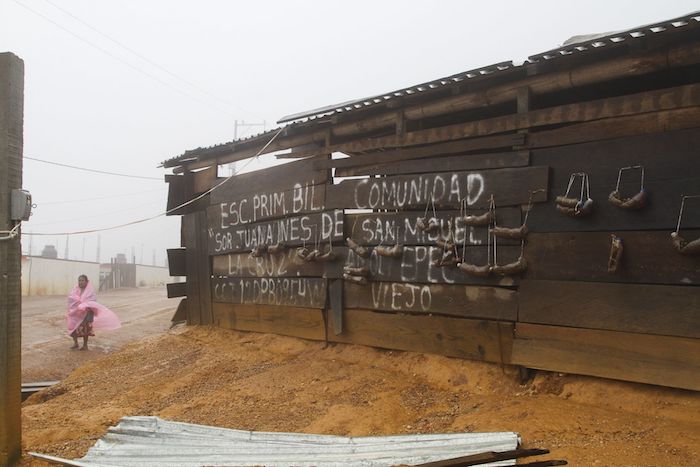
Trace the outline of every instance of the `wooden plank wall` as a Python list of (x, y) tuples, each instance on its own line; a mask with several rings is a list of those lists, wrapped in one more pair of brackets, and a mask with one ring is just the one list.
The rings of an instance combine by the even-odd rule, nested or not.
[[(693, 84), (536, 109), (537, 96), (518, 91), (518, 113), (465, 122), (452, 122), (441, 127), (347, 143), (348, 158), (317, 157), (235, 177), (212, 193), (207, 210), (184, 216), (189, 322), (237, 329), (440, 354), (492, 362), (700, 390), (700, 255), (681, 255), (672, 245), (670, 235), (677, 228), (681, 196), (700, 195), (700, 85)], [(621, 168), (643, 166), (648, 205), (639, 210), (624, 210), (607, 200), (616, 187)], [(553, 199), (566, 193), (572, 173), (586, 173), (593, 206), (590, 216), (573, 218), (558, 212)], [(453, 264), (438, 265), (446, 250), (441, 240), (453, 241), (460, 261), (477, 265), (513, 263), (523, 256), (527, 269), (516, 274), (468, 275)], [(485, 214), (493, 199), (497, 226), (518, 228), (527, 220), (527, 239), (498, 239), (496, 246), (486, 226), (469, 226), (460, 218)], [(690, 240), (700, 237), (700, 199), (687, 200), (680, 234)], [(619, 191), (628, 198), (641, 190), (641, 169), (629, 169), (620, 176)], [(613, 236), (621, 239), (623, 248), (616, 271), (608, 271)], [(420, 228), (423, 217), (433, 218), (437, 227), (428, 233)], [(198, 180), (199, 191), (219, 181), (203, 175)], [(580, 177), (571, 186), (570, 197), (581, 195)], [(328, 261), (303, 259), (315, 250)], [(348, 238), (367, 251), (367, 256), (349, 245)], [(327, 148), (344, 149), (343, 143), (327, 143)], [(380, 254), (394, 247), (396, 255)]]

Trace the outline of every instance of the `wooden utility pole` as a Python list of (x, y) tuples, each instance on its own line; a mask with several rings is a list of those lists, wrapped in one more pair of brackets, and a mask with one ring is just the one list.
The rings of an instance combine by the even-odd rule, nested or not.
[[(20, 457), (21, 450), (21, 299), (21, 255), (20, 238), (18, 234), (15, 238), (0, 240), (0, 466), (8, 466)], [(10, 217), (11, 202), (10, 197), (11, 190), (21, 188), (22, 184), (23, 120), (24, 62), (12, 53), (0, 53), (0, 231), (9, 231), (15, 226)]]

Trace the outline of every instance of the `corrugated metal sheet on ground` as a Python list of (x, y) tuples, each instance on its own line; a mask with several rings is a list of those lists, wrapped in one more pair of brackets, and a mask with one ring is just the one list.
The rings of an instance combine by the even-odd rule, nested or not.
[[(31, 455), (67, 465), (92, 467), (169, 466), (233, 465), (238, 466), (309, 466), (326, 467), (411, 465), (491, 451), (505, 451), (517, 448), (520, 441), (519, 435), (513, 432), (412, 435), (369, 437), (350, 437), (288, 433), (255, 432), (227, 429), (162, 420), (157, 417), (138, 416), (124, 418), (93, 446), (83, 458), (74, 461), (33, 453)], [(515, 461), (511, 460), (484, 465), (514, 465)]]

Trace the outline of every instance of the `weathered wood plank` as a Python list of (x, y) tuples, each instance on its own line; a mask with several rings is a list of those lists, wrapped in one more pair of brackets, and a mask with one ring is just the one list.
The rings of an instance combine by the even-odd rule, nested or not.
[(299, 187), (324, 184), (329, 180), (327, 171), (314, 169), (312, 161), (296, 161), (276, 166), (234, 176), (212, 193), (212, 202), (216, 203), (239, 199), (262, 193), (277, 193), (291, 191)]
[(216, 277), (212, 279), (213, 291), (213, 301), (218, 303), (253, 304), (310, 308), (324, 308), (326, 303), (326, 280), (319, 278), (274, 278), (270, 277), (254, 278), (234, 278)]
[(401, 314), (384, 313), (355, 309), (345, 309), (344, 333), (338, 335), (329, 334), (329, 341), (365, 345), (384, 348), (435, 354), (478, 360), (502, 363), (509, 363), (512, 349), (513, 323), (432, 316), (417, 316)]
[[(265, 255), (255, 258), (246, 253), (233, 253), (213, 257), (213, 275), (225, 277), (311, 277), (340, 278), (343, 274), (343, 267), (366, 267), (370, 270), (369, 281), (394, 282), (498, 285), (503, 286), (512, 286), (517, 284), (520, 276), (501, 276), (493, 275), (486, 278), (471, 276), (454, 267), (437, 267), (432, 264), (443, 256), (442, 248), (435, 246), (405, 246), (401, 258), (395, 258), (380, 256), (373, 250), (368, 258), (360, 257), (346, 247), (333, 247), (336, 260), (329, 262), (305, 262), (299, 258), (293, 249), (279, 255)], [(467, 262), (479, 265), (487, 264), (488, 246), (467, 247)], [(498, 246), (498, 261), (501, 265), (516, 261), (521, 251), (520, 246)]]
[(196, 214), (196, 265), (197, 269), (199, 293), (201, 324), (205, 325), (209, 325), (213, 323), (211, 288), (211, 278), (212, 274), (210, 257), (206, 254), (208, 233), (207, 230), (206, 211), (198, 211)]
[(175, 210), (174, 209), (184, 203), (187, 199), (185, 191), (185, 177), (181, 175), (180, 176), (172, 175), (166, 175), (165, 179), (168, 184), (168, 195), (166, 205), (166, 209), (167, 215), (177, 215), (186, 214), (185, 210), (182, 208)]
[(169, 276), (187, 276), (186, 261), (186, 257), (185, 248), (172, 248), (166, 250), (167, 254), (169, 271)]
[[(700, 43), (693, 42), (651, 52), (645, 51), (641, 53), (590, 64), (561, 72), (549, 72), (485, 89), (480, 89), (402, 109), (406, 119), (414, 120), (512, 101), (516, 99), (518, 89), (528, 86), (533, 94), (538, 95), (599, 83), (615, 78), (637, 76), (677, 67), (699, 63)], [(182, 164), (191, 169), (210, 165), (214, 156), (218, 165), (253, 157), (267, 144), (263, 154), (283, 149), (314, 143), (325, 143), (326, 130), (315, 131), (311, 133), (281, 135), (270, 144), (268, 135), (249, 141), (230, 143), (215, 149), (215, 153), (186, 163), (176, 161), (168, 163), (166, 168)], [(394, 126), (396, 112), (392, 111), (359, 121), (335, 126), (332, 131), (335, 136), (361, 133), (380, 128)], [(327, 149), (340, 152), (355, 152), (373, 149), (404, 146), (398, 136), (388, 139), (382, 138), (354, 140), (347, 144), (337, 145)], [(314, 150), (307, 153), (313, 156)]]
[(344, 306), (343, 302), (344, 290), (344, 281), (340, 279), (330, 281), (329, 290), (328, 289), (329, 298), (330, 314), (332, 314), (333, 329), (332, 330), (335, 335), (342, 333), (343, 329), (343, 314)]
[[(357, 155), (347, 158), (327, 160), (323, 161), (319, 160), (315, 162), (316, 169), (331, 168), (341, 169), (371, 164), (388, 164), (394, 162), (425, 158), (435, 158), (435, 156), (445, 156), (461, 154), (480, 149), (483, 144), (484, 139), (472, 138), (468, 139), (431, 144), (427, 146), (409, 147), (401, 147), (394, 149), (388, 149), (368, 154)], [(524, 144), (525, 140), (523, 136), (506, 135), (507, 146), (511, 146)], [(487, 164), (498, 159), (487, 159), (485, 154), (479, 155), (474, 154), (478, 164)], [(499, 153), (502, 158), (511, 152)], [(501, 145), (503, 137), (499, 137), (498, 141)]]
[[(678, 87), (628, 95), (575, 103), (504, 116), (440, 127), (431, 133), (433, 137), (441, 140), (452, 139), (457, 135), (464, 137), (474, 137), (554, 125), (577, 122), (585, 122), (644, 113), (664, 111), (700, 105), (700, 85), (692, 84)], [(535, 133), (533, 138), (527, 140), (532, 147), (540, 147), (545, 140)], [(429, 130), (408, 133), (407, 140), (411, 142)], [(573, 133), (559, 132), (560, 137), (565, 134), (575, 137)], [(579, 134), (578, 138), (585, 138), (589, 135)], [(565, 142), (557, 144), (568, 144)]]
[[(591, 198), (595, 201), (591, 215), (581, 218), (573, 218), (559, 213), (553, 204), (545, 209), (536, 206), (528, 222), (532, 231), (541, 232), (590, 231), (616, 231), (654, 229), (676, 230), (682, 195), (700, 193), (700, 177), (693, 178), (678, 178), (674, 180), (652, 181), (645, 181), (645, 189), (648, 193), (649, 203), (645, 208), (637, 210), (627, 210), (616, 207), (609, 203), (608, 196), (615, 189), (615, 184), (604, 186), (591, 183)], [(688, 200), (683, 220), (683, 228), (700, 228), (700, 200)], [(630, 197), (639, 192), (639, 179), (621, 184), (623, 196)], [(695, 175), (688, 167), (679, 166), (679, 174)], [(566, 184), (559, 192), (551, 193), (552, 197), (563, 194), (566, 188)]]
[[(638, 76), (674, 67), (697, 63), (700, 43), (690, 44), (684, 43), (680, 46), (671, 48), (673, 52), (662, 50), (652, 52), (644, 51), (640, 53), (592, 63), (563, 71), (542, 73), (522, 79), (481, 89), (477, 89), (411, 106), (402, 109), (403, 117), (409, 120), (417, 120), (445, 114), (454, 113), (469, 109), (481, 108), (516, 100), (518, 90), (527, 86), (536, 96), (624, 77)], [(392, 127), (396, 122), (395, 112), (386, 112), (363, 119), (357, 122), (340, 123), (332, 128), (334, 136), (346, 137), (352, 135)]]
[[(466, 199), (468, 206), (472, 208), (487, 208), (492, 194), (497, 206), (527, 204), (531, 191), (548, 188), (548, 167), (529, 167), (525, 168), (488, 170), (481, 172), (449, 172), (432, 174), (396, 176), (353, 180), (345, 180), (338, 184), (328, 187), (327, 200), (328, 206), (334, 208), (375, 209), (391, 209), (424, 208), (432, 198), (437, 206), (459, 207), (461, 200)], [(534, 202), (546, 201), (546, 192), (539, 192), (532, 197)]]
[(315, 340), (325, 340), (325, 326), (322, 310), (306, 308), (269, 306), (265, 305), (236, 305), (225, 303), (214, 303), (214, 321), (221, 327), (235, 330), (277, 334)]
[(695, 390), (700, 390), (700, 339), (574, 328), (521, 323), (517, 323), (511, 363), (531, 368), (595, 376)]
[[(468, 275), (454, 266), (436, 267), (433, 262), (439, 260), (443, 254), (442, 248), (435, 246), (405, 246), (401, 258), (391, 258), (378, 255), (374, 249), (368, 258), (363, 258), (346, 248), (342, 257), (346, 266), (353, 267), (368, 267), (370, 281), (389, 282), (464, 284), (475, 284), (509, 286), (517, 285), (520, 276), (499, 276), (493, 275), (485, 278)], [(469, 264), (486, 265), (488, 257), (488, 246), (481, 246), (467, 247), (466, 259)], [(520, 246), (504, 246), (498, 248), (498, 264), (506, 264), (517, 260), (521, 250)]]
[[(537, 206), (529, 219), (530, 230), (543, 232), (564, 231), (582, 231), (675, 229), (682, 195), (700, 192), (700, 160), (697, 156), (697, 149), (700, 145), (700, 129), (689, 130), (641, 136), (534, 151), (531, 158), (534, 164), (548, 165), (552, 168), (550, 183), (552, 197), (563, 194), (566, 190), (570, 174), (574, 172), (585, 172), (589, 174), (591, 195), (595, 202), (593, 214), (587, 218), (574, 219), (559, 214), (552, 205), (548, 213)], [(615, 189), (619, 168), (641, 165), (645, 167), (645, 188), (651, 200), (645, 209), (630, 211), (612, 206), (607, 200), (610, 193)], [(624, 171), (621, 186), (622, 195), (631, 196), (640, 190), (640, 170)], [(683, 226), (690, 228), (700, 228), (700, 200), (694, 206), (690, 205)], [(572, 189), (577, 197), (580, 184)]]
[(197, 249), (197, 236), (196, 213), (183, 215), (182, 222), (182, 233), (184, 242), (186, 257), (186, 267), (187, 271), (186, 288), (188, 300), (187, 303), (187, 320), (189, 325), (197, 325), (201, 324), (201, 312), (199, 290), (198, 257), (200, 253)]
[[(446, 238), (450, 235), (450, 228), (448, 222), (460, 217), (460, 212), (456, 210), (440, 210), (435, 217), (440, 225), (439, 231), (427, 233), (417, 227), (418, 220), (424, 216), (424, 211), (407, 211), (391, 213), (378, 213), (346, 214), (345, 219), (345, 233), (356, 242), (363, 245), (394, 244), (398, 242), (404, 245), (434, 245), (436, 240)], [(457, 229), (455, 235), (457, 245), (461, 246), (466, 238), (466, 245), (486, 245), (488, 228), (484, 227), (466, 226), (459, 219), (456, 223)], [(516, 227), (521, 225), (521, 210), (517, 207), (505, 207), (497, 210), (496, 219), (498, 225)], [(464, 215), (480, 215), (487, 211), (468, 210)], [(504, 239), (498, 244), (521, 244), (517, 241)], [(432, 209), (427, 215), (432, 218)]]
[(544, 281), (523, 280), (518, 288), (519, 309), (518, 320), (522, 322), (583, 328), (700, 338), (700, 287), (686, 286), (670, 286), (626, 284), (605, 284), (586, 282)]
[(320, 241), (325, 248), (329, 242), (343, 241), (343, 211), (339, 210), (298, 216), (291, 216), (264, 222), (231, 225), (226, 222), (230, 219), (229, 212), (222, 212), (222, 205), (210, 206), (207, 212), (209, 231), (208, 251), (210, 255), (232, 252), (249, 251), (259, 245), (265, 245), (269, 246), (282, 243), (289, 247), (304, 245), (312, 245)]
[(530, 133), (526, 145), (530, 148), (540, 148), (572, 144), (600, 140), (611, 139), (629, 136), (664, 132), (669, 131), (700, 127), (700, 107), (696, 106), (674, 110), (668, 110), (637, 115), (604, 119), (570, 125), (562, 128)]
[(296, 249), (291, 249), (279, 254), (267, 254), (256, 258), (247, 253), (233, 253), (225, 255), (213, 256), (213, 275), (229, 277), (318, 277), (337, 278), (342, 277), (342, 269), (346, 247), (334, 247), (333, 251), (339, 256), (336, 261), (328, 262), (305, 262), (297, 256)]
[(212, 203), (218, 208), (221, 224), (232, 227), (245, 224), (258, 222), (267, 219), (271, 219), (294, 215), (324, 211), (326, 185), (300, 185), (291, 190), (285, 191), (272, 191), (265, 189), (265, 179), (259, 179), (258, 184), (261, 188), (258, 193), (241, 197), (237, 199), (231, 199), (222, 197), (218, 190), (212, 192)]
[(202, 193), (210, 189), (223, 180), (223, 178), (217, 178), (218, 168), (215, 164), (212, 166), (204, 169), (197, 172), (193, 173), (193, 190), (195, 194)]
[(167, 298), (186, 297), (187, 295), (187, 287), (185, 282), (179, 282), (177, 283), (170, 283), (166, 284), (167, 294)]
[[(428, 129), (405, 134), (353, 140), (329, 146), (325, 149), (330, 152), (340, 152), (349, 154), (366, 151), (392, 149), (417, 145), (439, 143), (447, 141), (433, 136), (437, 129)], [(524, 144), (524, 138), (522, 134), (509, 134), (489, 136), (478, 138), (471, 138), (467, 141), (462, 142), (463, 151), (476, 151), (503, 148), (510, 148)], [(447, 140), (458, 140), (470, 135), (455, 135)]]
[(183, 298), (179, 303), (177, 308), (174, 314), (171, 318), (171, 323), (177, 323), (187, 321), (187, 298)]
[(478, 318), (505, 321), (513, 321), (517, 320), (518, 305), (516, 291), (504, 288), (457, 285), (418, 284), (394, 282), (372, 282), (365, 286), (346, 281), (344, 303), (346, 308), (355, 308), (386, 311), (450, 315), (466, 318)]
[[(645, 231), (615, 232), (623, 241), (623, 256), (617, 272), (613, 274), (608, 272), (608, 263), (611, 246), (611, 232), (583, 232), (537, 233), (531, 232), (528, 236), (525, 254), (529, 267), (525, 274), (526, 279), (638, 283), (659, 284), (700, 285), (700, 258), (692, 256), (679, 254), (673, 247), (670, 240), (671, 229), (667, 231)], [(692, 239), (700, 237), (700, 230), (689, 230), (682, 233)]]
[[(439, 148), (444, 145), (452, 145), (457, 142), (453, 142), (412, 149), (402, 149), (355, 156), (347, 159), (333, 160), (332, 162), (344, 161), (343, 168), (336, 168), (335, 177), (344, 177), (362, 175), (391, 175), (402, 174), (476, 170), (520, 167), (529, 166), (529, 152), (525, 151), (485, 154), (455, 155), (443, 157), (430, 157), (426, 159), (422, 159), (430, 154), (441, 155), (446, 153)], [(388, 162), (386, 156), (391, 153), (399, 153), (406, 159), (400, 159), (401, 163)], [(417, 154), (421, 154), (421, 158), (417, 158), (412, 152), (404, 156), (403, 152), (413, 151)], [(422, 153), (414, 150), (421, 149)]]

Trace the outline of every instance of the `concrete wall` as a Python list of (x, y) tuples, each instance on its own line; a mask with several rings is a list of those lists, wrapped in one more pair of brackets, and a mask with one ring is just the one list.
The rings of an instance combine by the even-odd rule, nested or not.
[(22, 295), (67, 295), (76, 284), (79, 275), (84, 274), (93, 282), (93, 286), (97, 291), (99, 282), (99, 273), (100, 267), (99, 263), (46, 258), (33, 256), (23, 256), (22, 261)]
[(136, 284), (138, 287), (147, 286), (157, 286), (172, 282), (177, 282), (175, 279), (170, 277), (168, 268), (142, 265), (136, 264)]
[[(94, 289), (99, 291), (99, 281), (101, 265), (99, 263), (49, 258), (34, 256), (23, 256), (22, 261), (22, 295), (67, 295), (76, 283), (79, 275), (84, 274), (92, 281)], [(145, 286), (157, 286), (172, 282), (178, 282), (180, 278), (170, 278), (168, 268), (142, 265), (128, 265), (135, 267), (136, 285), (140, 287)], [(103, 273), (107, 273), (111, 270), (108, 265), (102, 265)]]

